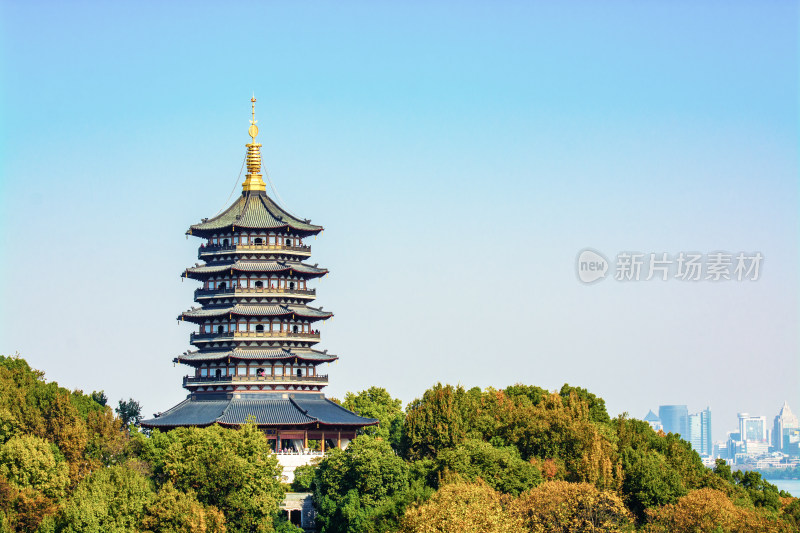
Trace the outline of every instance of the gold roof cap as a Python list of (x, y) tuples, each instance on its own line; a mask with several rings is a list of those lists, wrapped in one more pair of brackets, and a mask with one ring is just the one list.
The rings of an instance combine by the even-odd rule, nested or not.
[(252, 142), (247, 144), (247, 151), (246, 160), (248, 173), (242, 187), (245, 192), (250, 191), (266, 191), (266, 185), (262, 178), (261, 171), (262, 162), (261, 161), (260, 144), (255, 141), (258, 134), (257, 120), (255, 118), (255, 105), (256, 99), (254, 95), (251, 99), (252, 109), (252, 114), (248, 131)]

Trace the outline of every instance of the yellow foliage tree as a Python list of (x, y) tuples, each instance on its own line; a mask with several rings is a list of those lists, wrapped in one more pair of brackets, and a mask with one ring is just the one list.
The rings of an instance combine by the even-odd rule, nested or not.
[(704, 487), (690, 492), (675, 503), (647, 510), (649, 522), (645, 528), (646, 533), (781, 533), (794, 531), (789, 524), (764, 512), (742, 508), (735, 505), (724, 492)]
[(479, 479), (478, 481), (471, 483), (459, 480), (443, 486), (426, 503), (408, 509), (403, 519), (401, 531), (405, 533), (503, 533), (522, 530), (522, 521), (516, 516), (507, 512), (506, 507), (510, 501), (509, 497), (496, 491)]
[(510, 512), (524, 522), (524, 531), (535, 533), (566, 533), (583, 532), (604, 533), (633, 531), (633, 517), (615, 492), (601, 490), (589, 483), (572, 483), (561, 481), (549, 481), (521, 495), (510, 505)]

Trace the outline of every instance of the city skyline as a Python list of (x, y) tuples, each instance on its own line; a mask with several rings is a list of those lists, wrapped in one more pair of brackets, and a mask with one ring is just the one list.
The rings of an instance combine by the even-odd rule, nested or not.
[[(737, 412), (770, 414), (785, 401), (800, 407), (798, 368), (798, 65), (797, 6), (707, 2), (644, 6), (624, 3), (380, 5), (207, 4), (143, 6), (43, 3), (34, 5), (3, 3), (0, 171), (2, 276), (1, 354), (19, 353), (53, 380), (71, 388), (105, 389), (111, 400), (137, 398), (148, 416), (184, 397), (175, 386), (186, 372), (167, 363), (188, 348), (188, 327), (174, 323), (197, 286), (178, 276), (196, 257), (195, 244), (184, 239), (184, 229), (224, 207), (242, 164), (252, 92), (258, 99), (265, 168), (284, 208), (327, 229), (312, 245), (315, 259), (333, 272), (319, 283), (321, 305), (335, 315), (320, 347), (343, 357), (329, 368), (331, 397), (380, 385), (407, 404), (437, 382), (500, 388), (519, 382), (555, 389), (568, 382), (604, 398), (611, 414), (642, 415), (650, 406), (680, 404), (712, 409), (714, 441), (737, 422)], [(614, 259), (618, 253), (744, 252), (763, 256), (758, 281), (604, 281), (585, 285), (578, 277), (575, 258), (588, 247)], [(247, 20), (262, 24), (261, 31), (241, 31)], [(48, 40), (30, 40), (32, 29), (48, 34)]]

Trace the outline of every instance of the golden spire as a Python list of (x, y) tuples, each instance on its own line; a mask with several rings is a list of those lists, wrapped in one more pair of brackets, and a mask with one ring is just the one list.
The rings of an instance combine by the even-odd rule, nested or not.
[(247, 154), (246, 159), (248, 172), (242, 187), (244, 191), (266, 191), (266, 185), (261, 176), (261, 157), (260, 150), (261, 144), (255, 142), (258, 134), (257, 120), (255, 118), (255, 105), (256, 99), (254, 95), (251, 99), (252, 107), (252, 115), (248, 132), (251, 137), (251, 143), (247, 144)]

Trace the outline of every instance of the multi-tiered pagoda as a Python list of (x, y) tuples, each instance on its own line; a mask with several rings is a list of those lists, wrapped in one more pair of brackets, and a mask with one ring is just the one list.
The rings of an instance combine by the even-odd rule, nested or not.
[(327, 274), (328, 270), (307, 263), (311, 253), (304, 239), (322, 232), (322, 227), (300, 219), (280, 208), (267, 194), (261, 171), (260, 144), (256, 142), (255, 98), (253, 98), (246, 161), (248, 171), (241, 196), (220, 215), (191, 226), (187, 233), (203, 239), (198, 255), (202, 262), (184, 270), (183, 277), (199, 281), (203, 285), (195, 291), (195, 301), (200, 305), (181, 314), (177, 319), (197, 325), (189, 340), (197, 349), (179, 356), (173, 360), (189, 366), (193, 371), (182, 380), (189, 393), (186, 400), (169, 410), (141, 424), (147, 428), (169, 429), (181, 426), (240, 425), (252, 419), (277, 448), (306, 448), (309, 439), (322, 441), (322, 446), (342, 446), (354, 437), (357, 429), (378, 422), (357, 415), (326, 399), (321, 391), (328, 384), (328, 376), (317, 371), (320, 364), (334, 362), (338, 357), (315, 348), (320, 339), (318, 324), (333, 316), (330, 312), (311, 306), (317, 291), (309, 285), (313, 280)]

